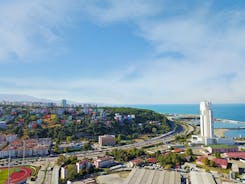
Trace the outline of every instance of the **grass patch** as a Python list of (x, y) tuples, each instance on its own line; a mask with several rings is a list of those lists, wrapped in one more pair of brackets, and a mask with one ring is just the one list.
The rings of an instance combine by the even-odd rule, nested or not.
[(118, 174), (120, 178), (127, 178), (130, 172), (131, 171), (122, 171), (124, 172), (119, 172)]
[[(6, 182), (8, 178), (8, 168), (3, 168), (5, 169), (0, 169), (0, 182), (1, 184)], [(18, 167), (13, 167), (15, 168), (10, 168), (10, 175), (14, 172), (16, 172), (20, 170), (20, 168)]]

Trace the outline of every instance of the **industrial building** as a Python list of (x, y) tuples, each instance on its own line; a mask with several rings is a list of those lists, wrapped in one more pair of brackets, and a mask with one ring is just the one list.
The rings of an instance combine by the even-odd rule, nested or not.
[(190, 175), (191, 184), (216, 184), (215, 180), (211, 174), (206, 172), (200, 172), (192, 171), (191, 170)]
[(175, 171), (164, 171), (154, 170), (142, 169), (134, 168), (129, 175), (124, 184), (143, 184), (141, 183), (150, 184), (180, 184), (181, 182), (181, 177), (179, 173)]

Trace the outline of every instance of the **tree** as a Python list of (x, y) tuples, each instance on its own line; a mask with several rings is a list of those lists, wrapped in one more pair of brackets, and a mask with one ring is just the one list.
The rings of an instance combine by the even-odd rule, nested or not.
[(54, 150), (56, 153), (59, 152), (59, 146), (57, 145), (59, 145), (57, 141), (55, 142), (55, 146)]
[(216, 166), (215, 165), (215, 162), (212, 160), (209, 161), (209, 166), (212, 167)]
[(166, 166), (165, 164), (165, 169), (168, 170), (169, 170), (173, 167), (172, 166), (171, 164), (167, 164)]
[(186, 155), (189, 156), (193, 156), (193, 153), (191, 148), (187, 148), (186, 151)]
[(83, 147), (84, 150), (91, 150), (92, 148), (90, 141), (89, 143), (85, 143)]
[(66, 146), (64, 149), (65, 154), (66, 153), (68, 152), (68, 148)]
[(75, 178), (77, 173), (76, 174), (76, 169), (75, 165), (70, 164), (69, 166), (68, 164), (68, 170), (67, 179), (70, 180)]
[(116, 139), (116, 143), (119, 144), (120, 144), (122, 137), (121, 139), (121, 134), (118, 134), (117, 138)]
[(205, 157), (205, 159), (204, 157), (202, 161), (204, 165), (208, 166), (209, 165), (209, 161), (207, 157)]
[(221, 154), (218, 152), (216, 152), (215, 155), (216, 158), (221, 158)]
[(154, 126), (152, 129), (152, 133), (154, 133), (154, 135), (157, 131), (157, 130)]
[(61, 155), (59, 155), (56, 162), (58, 165), (61, 165), (65, 162), (66, 158), (65, 156)]
[(67, 142), (71, 142), (72, 141), (72, 137), (71, 136), (67, 136), (66, 139)]

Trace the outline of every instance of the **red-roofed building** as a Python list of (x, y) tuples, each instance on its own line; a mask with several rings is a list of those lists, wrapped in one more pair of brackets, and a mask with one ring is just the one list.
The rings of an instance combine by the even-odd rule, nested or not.
[(225, 154), (228, 158), (237, 159), (241, 159), (245, 160), (245, 152), (228, 152), (230, 153), (225, 153)]
[(114, 162), (114, 158), (110, 156), (104, 156), (106, 157), (99, 158), (95, 160), (94, 159), (94, 164), (96, 167), (97, 168), (101, 168), (111, 166)]
[(196, 159), (196, 164), (201, 165), (205, 164), (203, 163), (205, 158), (206, 159), (208, 157), (201, 156)]
[(229, 162), (225, 159), (218, 158), (214, 158), (213, 160), (217, 166), (221, 167), (223, 169), (227, 169), (228, 163)]
[(129, 164), (130, 167), (138, 166), (144, 163), (144, 162), (141, 158), (137, 158), (135, 159), (130, 161)]
[(148, 158), (147, 161), (149, 163), (156, 164), (157, 163), (157, 159), (155, 158)]
[(172, 152), (176, 153), (180, 153), (184, 151), (182, 148), (175, 148)]

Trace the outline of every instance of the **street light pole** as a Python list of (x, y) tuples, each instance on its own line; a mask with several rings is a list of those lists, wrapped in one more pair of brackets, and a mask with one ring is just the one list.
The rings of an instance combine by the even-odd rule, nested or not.
[(11, 156), (10, 151), (9, 149), (9, 153), (8, 164), (8, 184), (10, 184), (10, 162)]

